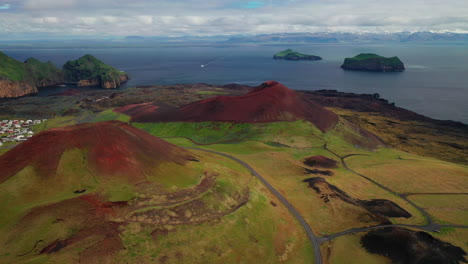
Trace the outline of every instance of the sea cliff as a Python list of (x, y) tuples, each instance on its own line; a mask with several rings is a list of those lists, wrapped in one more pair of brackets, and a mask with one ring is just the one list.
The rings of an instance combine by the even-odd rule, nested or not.
[(0, 77), (0, 98), (11, 98), (18, 97), (38, 92), (37, 87), (31, 83), (19, 81), (14, 81), (6, 79), (4, 79)]
[(341, 68), (348, 70), (364, 71), (385, 72), (401, 72), (405, 70), (403, 62), (397, 57), (389, 57), (389, 58), (377, 55), (377, 54), (366, 53), (362, 53), (352, 58), (346, 58)]
[(277, 53), (272, 57), (275, 59), (293, 60), (297, 61), (298, 60), (322, 60), (322, 58), (318, 56), (312, 55), (304, 54), (294, 51), (290, 49), (286, 49)]

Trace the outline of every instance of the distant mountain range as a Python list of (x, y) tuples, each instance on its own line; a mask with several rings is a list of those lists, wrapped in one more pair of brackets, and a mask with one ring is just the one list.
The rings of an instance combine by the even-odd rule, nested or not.
[(180, 36), (176, 37), (166, 36), (139, 36), (135, 35), (120, 37), (71, 39), (67, 38), (61, 39), (16, 40), (0, 41), (0, 48), (12, 48), (19, 49), (24, 48), (29, 49), (32, 45), (36, 48), (94, 48), (104, 46), (108, 48), (117, 47), (154, 47), (155, 44), (200, 45), (210, 45), (263, 44), (303, 44), (310, 43), (325, 44), (329, 43), (336, 44), (377, 44), (381, 43), (392, 44), (409, 44), (413, 43), (420, 44), (464, 44), (468, 43), (468, 33), (457, 33), (409, 32), (387, 33), (357, 33), (327, 32), (309, 33), (282, 33), (251, 35), (224, 35), (202, 36)]
[(333, 33), (325, 32), (323, 33), (288, 33), (266, 34), (248, 36), (232, 37), (225, 42), (230, 43), (311, 43), (361, 43), (384, 42), (399, 42), (403, 43), (408, 42), (468, 42), (468, 34), (450, 33), (415, 32), (385, 33)]
[(330, 32), (306, 33), (280, 33), (252, 35), (227, 35), (205, 36), (160, 37), (128, 36), (119, 41), (135, 43), (136, 42), (145, 43), (167, 43), (171, 42), (184, 43), (227, 43), (231, 44), (254, 43), (375, 43), (384, 42), (401, 43), (424, 42), (468, 42), (468, 34), (455, 33), (409, 32), (387, 33), (352, 33)]

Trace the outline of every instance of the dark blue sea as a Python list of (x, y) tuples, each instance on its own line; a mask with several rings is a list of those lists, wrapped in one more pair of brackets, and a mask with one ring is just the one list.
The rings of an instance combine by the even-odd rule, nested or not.
[[(66, 62), (86, 54), (92, 54), (106, 63), (127, 72), (132, 79), (120, 89), (143, 85), (166, 85), (184, 83), (199, 83), (222, 84), (235, 83), (251, 85), (258, 85), (267, 80), (276, 80), (293, 89), (307, 90), (332, 89), (345, 92), (364, 93), (376, 93), (399, 106), (433, 118), (460, 121), (468, 124), (468, 45), (374, 45), (370, 46), (358, 45), (320, 45), (274, 46), (251, 45), (235, 46), (215, 46), (192, 47), (116, 48), (82, 49), (5, 49), (1, 51), (14, 58), (22, 61), (30, 57), (35, 57), (43, 61), (50, 60), (60, 67)], [(385, 56), (398, 56), (405, 64), (407, 71), (400, 73), (377, 73), (344, 71), (340, 67), (344, 58), (353, 56), (359, 53), (375, 53)], [(293, 61), (273, 60), (271, 56), (278, 51), (290, 47), (300, 52), (324, 57), (322, 61)], [(38, 96), (45, 96), (70, 87), (42, 90)]]

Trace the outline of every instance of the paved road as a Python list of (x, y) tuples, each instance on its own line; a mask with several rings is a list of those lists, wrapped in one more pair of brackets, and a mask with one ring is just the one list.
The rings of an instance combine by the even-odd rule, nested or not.
[(468, 195), (468, 193), (401, 193), (400, 195), (404, 196), (421, 195)]
[[(373, 183), (383, 189), (399, 197), (407, 202), (417, 209), (424, 217), (427, 221), (427, 225), (413, 225), (397, 224), (373, 226), (360, 228), (354, 228), (342, 231), (332, 235), (321, 237), (316, 237), (307, 223), (303, 218), (285, 198), (260, 175), (246, 163), (230, 155), (210, 150), (186, 147), (189, 149), (193, 149), (205, 151), (221, 155), (236, 161), (248, 169), (251, 173), (262, 181), (264, 185), (270, 189), (270, 190), (288, 209), (299, 221), (303, 226), (306, 231), (309, 238), (314, 247), (316, 263), (321, 263), (321, 254), (319, 245), (325, 242), (344, 235), (355, 233), (368, 231), (388, 227), (407, 227), (414, 228), (430, 232), (439, 232), (441, 228), (445, 227), (462, 228), (468, 228), (468, 226), (462, 225), (443, 225), (437, 224), (425, 210), (406, 197), (410, 195), (418, 195), (412, 193), (404, 194), (400, 194), (368, 177), (355, 171), (349, 167), (345, 161), (346, 158), (353, 156), (370, 156), (366, 154), (350, 154), (345, 156), (341, 156), (327, 148), (327, 143), (322, 148), (339, 158), (344, 168), (349, 171)], [(187, 138), (196, 144), (198, 144), (192, 140)]]
[(425, 210), (404, 196), (401, 195), (397, 193), (388, 187), (383, 185), (368, 177), (355, 171), (349, 167), (345, 161), (345, 157), (349, 157), (351, 155), (348, 155), (344, 157), (342, 157), (336, 153), (327, 148), (327, 144), (326, 144), (322, 147), (326, 150), (340, 159), (342, 164), (345, 169), (369, 181), (383, 189), (406, 201), (407, 202), (417, 209), (424, 217), (426, 219), (427, 223), (426, 227), (433, 226), (433, 230), (431, 231), (436, 231), (438, 225), (434, 223), (433, 219), (430, 216)]
[[(427, 231), (432, 231), (432, 227), (430, 226), (419, 226), (415, 225), (397, 224), (391, 224), (389, 225), (383, 225), (373, 226), (361, 228), (354, 228), (346, 230), (330, 235), (318, 238), (319, 243), (323, 243), (336, 238), (349, 234), (368, 231), (388, 227), (406, 227), (415, 228)], [(447, 227), (456, 228), (468, 228), (468, 226), (458, 225), (438, 225), (439, 228)]]
[(233, 160), (242, 165), (247, 169), (265, 185), (286, 207), (301, 224), (305, 230), (308, 237), (313, 246), (314, 250), (315, 262), (317, 264), (322, 264), (322, 258), (320, 248), (320, 243), (318, 239), (314, 234), (312, 230), (308, 224), (298, 211), (270, 184), (258, 173), (249, 165), (243, 161), (232, 156), (227, 154), (211, 150), (191, 147), (186, 147), (186, 149), (190, 149), (203, 151), (223, 156), (232, 160)]

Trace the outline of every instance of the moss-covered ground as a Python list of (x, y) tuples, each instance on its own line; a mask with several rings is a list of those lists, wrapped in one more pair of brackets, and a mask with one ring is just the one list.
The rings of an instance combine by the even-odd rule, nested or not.
[[(354, 154), (361, 154), (343, 158), (348, 167), (402, 195), (413, 193), (467, 193), (468, 167), (385, 147), (370, 149), (364, 146), (369, 142), (343, 121), (332, 131), (323, 133), (306, 121), (253, 124), (213, 122), (191, 123), (132, 123), (132, 125), (179, 146), (204, 148), (229, 154), (246, 162), (258, 172), (286, 198), (304, 217), (318, 237), (353, 228), (364, 227), (379, 224), (365, 209), (334, 197), (328, 201), (302, 181), (307, 178), (321, 177), (353, 198), (362, 200), (379, 199), (391, 200), (413, 215), (409, 218), (388, 218), (392, 223), (416, 225), (425, 225), (426, 221), (421, 213), (407, 201), (346, 169), (339, 158)], [(224, 212), (229, 209), (230, 194), (242, 192), (244, 186), (249, 188), (249, 201), (234, 211), (210, 221), (202, 221), (196, 224), (149, 224), (144, 221), (134, 221), (118, 228), (125, 248), (111, 258), (116, 263), (202, 263), (251, 263), (252, 258), (261, 263), (313, 263), (312, 248), (299, 224), (274, 196), (239, 164), (218, 155), (195, 151), (203, 160), (203, 165), (192, 165), (191, 171), (201, 174), (206, 170), (217, 173), (215, 187), (190, 200), (166, 207), (172, 212), (193, 201), (199, 201), (215, 212)], [(86, 157), (83, 153), (69, 152), (62, 158), (57, 178), (53, 182), (37, 178), (29, 167), (10, 180), (0, 185), (0, 206), (6, 213), (0, 217), (0, 235), (34, 206), (50, 204), (79, 196), (72, 191), (79, 188), (101, 193), (112, 201), (140, 201), (146, 207), (137, 211), (149, 213), (162, 208), (158, 205), (146, 204), (145, 199), (152, 195), (119, 182), (104, 186), (75, 162), (77, 156)], [(440, 224), (466, 225), (466, 195), (407, 195), (408, 199), (423, 208)], [(327, 263), (389, 263), (387, 258), (366, 252), (359, 242), (364, 232), (343, 236), (322, 244), (322, 253)], [(77, 223), (63, 224), (56, 237), (52, 232), (51, 216), (37, 219), (37, 229), (26, 234), (31, 237), (30, 241), (20, 238), (13, 251), (0, 251), (0, 258), (11, 259), (6, 255), (30, 250), (34, 241), (70, 236), (75, 231)], [(48, 120), (39, 130), (82, 122), (95, 122), (111, 120), (129, 121), (128, 117), (108, 109), (97, 113), (88, 112), (79, 116), (60, 116)], [(80, 253), (100, 239), (92, 237), (56, 254), (23, 258), (31, 263), (46, 263), (56, 261), (77, 261)], [(304, 158), (319, 155), (338, 161), (338, 168), (329, 169), (334, 175), (307, 174), (305, 169), (318, 169), (304, 164)], [(467, 250), (466, 228), (442, 228), (440, 233), (430, 234)], [(198, 182), (173, 179), (160, 185), (174, 191), (195, 186)], [(170, 166), (160, 171), (166, 174), (180, 174)], [(120, 216), (113, 220), (126, 222), (125, 216)], [(51, 191), (50, 184), (58, 188)], [(33, 181), (35, 188), (29, 187)]]

